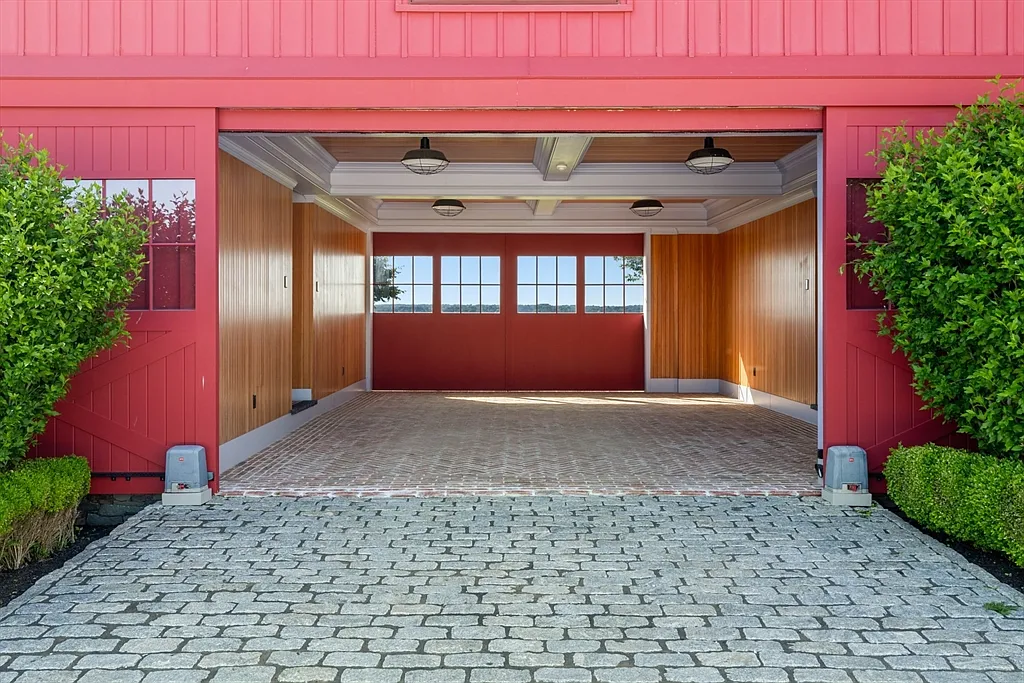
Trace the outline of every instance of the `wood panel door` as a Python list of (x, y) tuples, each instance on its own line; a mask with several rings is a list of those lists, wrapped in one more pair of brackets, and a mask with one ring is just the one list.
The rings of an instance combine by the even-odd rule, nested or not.
[[(879, 302), (844, 264), (855, 254), (846, 238), (850, 233), (865, 233), (864, 206), (857, 184), (878, 177), (870, 152), (876, 149), (885, 128), (904, 122), (915, 129), (940, 128), (953, 119), (956, 110), (946, 108), (847, 108), (827, 110), (825, 132), (824, 270), (822, 276), (824, 304), (824, 446), (851, 444), (867, 449), (870, 472), (879, 473), (891, 449), (899, 444), (913, 445), (931, 442), (966, 444), (953, 423), (944, 422), (926, 408), (911, 386), (912, 374), (904, 355), (894, 351), (889, 339), (878, 335)], [(872, 481), (872, 490), (884, 489), (881, 481)]]
[(86, 361), (71, 382), (66, 398), (55, 406), (58, 411), (30, 454), (43, 457), (75, 454), (87, 458), (94, 473), (92, 493), (149, 493), (161, 491), (166, 449), (175, 444), (198, 444), (206, 447), (208, 468), (218, 473), (217, 377), (217, 234), (216, 191), (217, 147), (214, 111), (165, 110), (157, 112), (77, 110), (5, 109), (0, 111), (0, 126), (8, 143), (16, 143), (19, 134), (30, 135), (34, 146), (48, 150), (52, 161), (64, 166), (65, 177), (101, 181), (110, 193), (127, 187), (136, 196), (147, 192), (149, 205), (169, 207), (175, 201), (193, 203), (194, 223), (155, 223), (146, 250), (148, 257), (144, 284), (135, 292), (128, 323), (131, 339)]
[(363, 232), (316, 206), (310, 206), (305, 212), (311, 223), (313, 272), (312, 283), (312, 383), (313, 397), (319, 400), (365, 379), (365, 358), (366, 236)]

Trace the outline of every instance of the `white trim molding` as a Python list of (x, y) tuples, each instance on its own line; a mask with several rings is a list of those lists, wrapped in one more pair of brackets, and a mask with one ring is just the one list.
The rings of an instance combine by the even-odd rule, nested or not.
[(365, 392), (367, 387), (364, 381), (360, 381), (318, 401), (317, 405), (295, 414), (287, 414), (220, 445), (219, 452), (220, 474), (237, 465), (319, 416), (342, 405)]
[(778, 396), (723, 380), (719, 380), (721, 385), (720, 394), (738, 399), (745, 403), (757, 405), (778, 412), (785, 414), (810, 424), (817, 426), (818, 421), (817, 412), (808, 405)]
[(651, 378), (647, 382), (647, 393), (718, 394), (739, 400), (745, 403), (757, 405), (787, 415), (816, 426), (818, 425), (818, 411), (805, 404), (720, 379)]

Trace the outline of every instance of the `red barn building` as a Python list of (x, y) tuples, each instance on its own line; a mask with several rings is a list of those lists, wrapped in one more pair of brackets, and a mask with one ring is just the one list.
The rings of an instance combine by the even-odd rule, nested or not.
[[(821, 445), (860, 444), (876, 472), (893, 444), (948, 440), (955, 429), (920, 409), (906, 364), (876, 332), (877, 299), (842, 266), (852, 254), (847, 235), (868, 229), (859, 181), (876, 176), (871, 153), (886, 126), (940, 127), (999, 76), (1024, 75), (1024, 0), (0, 0), (0, 128), (9, 142), (27, 133), (73, 176), (148, 198), (154, 217), (145, 282), (132, 302), (131, 344), (100, 355), (81, 370), (37, 451), (86, 455), (98, 473), (135, 473), (95, 479), (94, 492), (155, 492), (168, 445), (201, 443), (217, 475), (297, 425), (292, 399), (315, 398), (324, 410), (365, 389), (724, 392), (813, 422)], [(703, 174), (721, 155), (690, 158), (708, 136), (735, 161), (721, 173)], [(436, 154), (413, 153), (423, 137), (452, 164), (447, 169)], [(661, 202), (658, 214), (633, 206), (644, 198)]]

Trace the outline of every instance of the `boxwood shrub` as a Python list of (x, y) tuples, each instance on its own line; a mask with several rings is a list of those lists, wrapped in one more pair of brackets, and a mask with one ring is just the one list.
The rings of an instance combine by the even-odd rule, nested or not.
[(74, 537), (74, 524), (79, 504), (90, 488), (90, 469), (87, 461), (82, 457), (68, 456), (59, 458), (32, 459), (23, 461), (12, 470), (0, 473), (0, 569), (13, 569), (32, 559), (45, 556), (69, 543)]
[(927, 445), (894, 449), (884, 467), (890, 499), (909, 517), (927, 528), (980, 547), (1005, 553), (1018, 565), (1024, 566), (1024, 462), (1014, 459), (995, 457), (948, 447)]

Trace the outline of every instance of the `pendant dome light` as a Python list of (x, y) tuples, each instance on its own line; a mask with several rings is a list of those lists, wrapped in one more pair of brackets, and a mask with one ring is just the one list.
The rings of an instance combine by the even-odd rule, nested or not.
[(690, 170), (698, 174), (707, 175), (715, 174), (723, 171), (734, 162), (732, 155), (724, 148), (715, 147), (713, 137), (705, 137), (703, 148), (692, 152), (685, 163)]
[(446, 217), (454, 217), (464, 212), (465, 206), (460, 200), (454, 199), (438, 199), (433, 204), (431, 208), (439, 215)]
[(443, 171), (449, 165), (449, 161), (441, 151), (431, 149), (429, 138), (422, 136), (419, 148), (407, 152), (401, 161), (404, 166), (414, 173), (421, 175), (432, 175)]
[(661, 212), (663, 208), (663, 204), (659, 200), (653, 199), (642, 199), (636, 201), (631, 205), (630, 210), (638, 216), (646, 218), (654, 216)]

